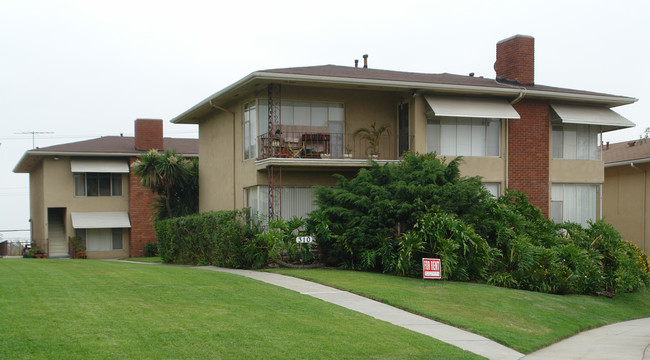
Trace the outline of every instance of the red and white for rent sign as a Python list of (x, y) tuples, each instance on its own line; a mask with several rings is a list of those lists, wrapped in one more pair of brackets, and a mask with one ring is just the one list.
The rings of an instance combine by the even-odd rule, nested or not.
[(424, 279), (441, 279), (441, 263), (440, 259), (430, 258), (422, 258), (423, 276)]

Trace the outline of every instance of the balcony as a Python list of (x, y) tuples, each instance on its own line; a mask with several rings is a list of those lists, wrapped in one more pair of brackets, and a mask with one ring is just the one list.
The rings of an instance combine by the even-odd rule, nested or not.
[[(399, 160), (398, 135), (381, 135), (375, 142), (350, 134), (319, 132), (288, 132), (284, 131), (273, 136), (266, 134), (257, 137), (258, 149), (257, 160), (273, 159), (290, 159), (298, 161), (307, 159), (338, 160), (365, 160), (369, 159), (382, 160)], [(406, 136), (402, 144), (412, 144), (413, 136)], [(408, 145), (403, 145), (404, 150), (408, 150)]]

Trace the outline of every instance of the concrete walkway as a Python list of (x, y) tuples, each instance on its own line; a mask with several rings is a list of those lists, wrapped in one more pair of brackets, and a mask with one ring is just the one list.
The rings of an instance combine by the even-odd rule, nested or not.
[(229, 273), (244, 276), (288, 289), (326, 301), (373, 317), (410, 330), (429, 336), (457, 347), (494, 360), (516, 360), (521, 358), (525, 355), (486, 338), (400, 309), (357, 295), (330, 287), (304, 280), (274, 273), (244, 270), (220, 268), (212, 266), (204, 266), (198, 268)]
[(579, 359), (608, 360), (612, 359), (623, 360), (650, 360), (650, 318), (643, 318), (609, 325), (583, 332), (567, 339), (537, 351), (523, 358), (525, 360), (568, 360)]

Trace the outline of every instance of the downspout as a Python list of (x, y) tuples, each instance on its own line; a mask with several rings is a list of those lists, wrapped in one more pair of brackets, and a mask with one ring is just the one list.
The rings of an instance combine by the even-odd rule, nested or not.
[(527, 92), (527, 89), (525, 88), (520, 88), (520, 92), (518, 96), (513, 100), (509, 103), (512, 105), (514, 105), (521, 101), (525, 96)]
[(235, 157), (236, 151), (236, 115), (235, 113), (220, 106), (213, 104), (212, 99), (209, 100), (209, 105), (214, 108), (220, 110), (224, 112), (231, 113), (233, 122), (233, 126), (232, 133), (233, 131), (232, 142), (232, 169), (233, 191), (233, 210), (236, 210), (236, 167), (235, 168), (236, 161)]
[(630, 162), (630, 166), (638, 171), (643, 172), (643, 192), (642, 196), (643, 202), (643, 207), (642, 212), (643, 220), (641, 221), (642, 227), (643, 250), (645, 253), (646, 243), (646, 218), (647, 206), (646, 191), (647, 185), (646, 181), (647, 175), (647, 170), (640, 169), (634, 165), (634, 162)]

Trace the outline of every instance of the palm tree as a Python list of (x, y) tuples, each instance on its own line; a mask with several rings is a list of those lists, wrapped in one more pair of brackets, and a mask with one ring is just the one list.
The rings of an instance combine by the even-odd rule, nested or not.
[[(186, 187), (199, 188), (191, 185), (198, 178), (198, 165), (178, 154), (172, 150), (168, 150), (164, 153), (160, 153), (153, 149), (142, 155), (131, 166), (134, 174), (141, 178), (141, 182), (143, 186), (158, 194), (160, 198), (159, 201), (164, 200), (164, 209), (168, 218), (180, 215), (173, 211), (172, 202), (178, 211), (180, 199), (177, 199), (184, 191)], [(164, 217), (160, 208), (157, 213), (159, 218)], [(198, 190), (195, 195), (198, 197)]]

